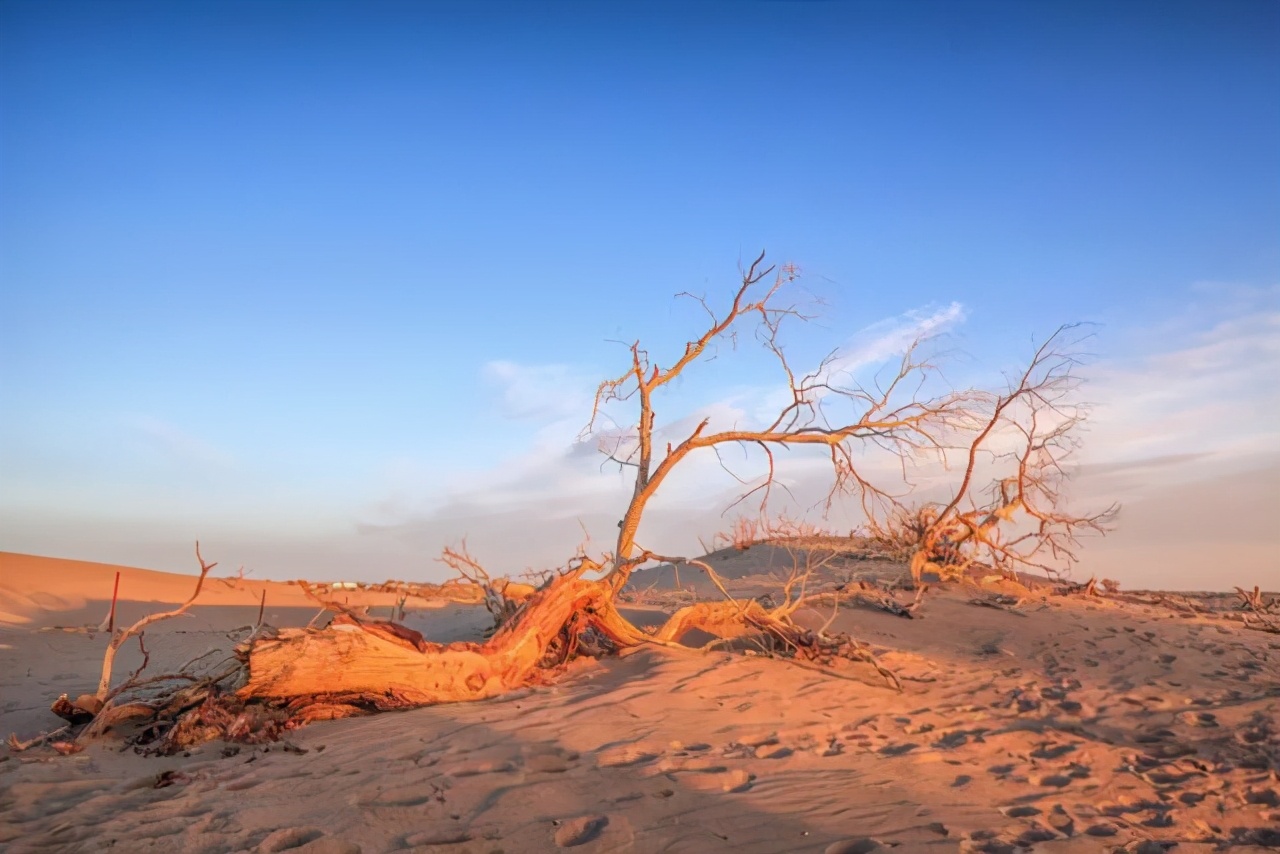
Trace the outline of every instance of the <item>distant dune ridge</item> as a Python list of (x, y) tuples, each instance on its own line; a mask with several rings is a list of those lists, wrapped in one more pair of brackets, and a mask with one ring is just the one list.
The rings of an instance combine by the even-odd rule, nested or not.
[[(830, 675), (769, 658), (730, 652), (643, 648), (620, 658), (579, 661), (549, 684), (485, 701), (309, 725), (271, 746), (206, 744), (185, 755), (149, 759), (104, 743), (65, 757), (39, 747), (0, 758), (0, 847), (17, 852), (97, 850), (110, 839), (132, 851), (558, 851), (838, 852), (879, 850), (1094, 851), (1164, 840), (1190, 851), (1280, 844), (1280, 637), (1216, 615), (1240, 604), (1230, 595), (1160, 605), (1153, 600), (1050, 595), (1044, 589), (1018, 599), (963, 586), (932, 590), (912, 620), (864, 604), (808, 610), (798, 619), (815, 628), (829, 621), (863, 639), (905, 687), (897, 694), (865, 669)], [(119, 620), (130, 620), (186, 599), (192, 576), (0, 552), (0, 729), (25, 738), (57, 725), (49, 702), (93, 687), (106, 639), (103, 634), (53, 629), (99, 624), (106, 612), (116, 571), (121, 573)], [(265, 590), (267, 623), (304, 626), (318, 611), (295, 584), (214, 579), (189, 615), (150, 627), (146, 639), (155, 669), (222, 647), (254, 619)], [(713, 555), (735, 596), (777, 594), (777, 576), (792, 553), (778, 547), (758, 546)], [(436, 641), (479, 638), (492, 620), (481, 606), (410, 607), (404, 623)], [(837, 570), (854, 583), (890, 573), (887, 562), (850, 561)], [(394, 596), (343, 590), (350, 606), (390, 614)], [(669, 568), (636, 573), (631, 588), (672, 591)], [(661, 622), (659, 606), (632, 605), (636, 624)], [(124, 647), (116, 672), (138, 666), (137, 649)], [(704, 589), (696, 571), (681, 569), (681, 586)]]

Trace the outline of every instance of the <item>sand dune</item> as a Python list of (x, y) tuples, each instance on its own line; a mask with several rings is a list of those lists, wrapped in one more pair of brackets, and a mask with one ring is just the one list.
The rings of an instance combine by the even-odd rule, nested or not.
[[(149, 759), (107, 743), (67, 757), (36, 749), (0, 758), (0, 847), (15, 852), (138, 851), (463, 852), (671, 852), (1054, 851), (1158, 850), (1175, 841), (1179, 852), (1280, 845), (1280, 638), (1208, 615), (1182, 617), (1160, 607), (1062, 597), (1031, 598), (1013, 611), (974, 606), (972, 591), (955, 589), (931, 593), (918, 620), (858, 607), (837, 613), (834, 623), (865, 640), (903, 680), (904, 692), (890, 691), (868, 667), (830, 674), (763, 657), (732, 653), (643, 649), (615, 659), (577, 662), (558, 681), (493, 700), (312, 725), (271, 746), (208, 744), (186, 755)], [(46, 629), (101, 621), (116, 567), (2, 554), (4, 624), (0, 628), (0, 727), (26, 736), (59, 723), (46, 709), (55, 696), (91, 688), (105, 637)], [(215, 582), (192, 616), (158, 625), (148, 633), (149, 646), (171, 662), (210, 648), (229, 648), (227, 632), (254, 619), (263, 589), (273, 625), (304, 625), (317, 611), (291, 584)], [(122, 611), (139, 614), (187, 597), (192, 578), (122, 568)], [(478, 636), (489, 619), (477, 606), (412, 610), (405, 621), (439, 640)], [(821, 626), (831, 614), (807, 612), (800, 619)]]

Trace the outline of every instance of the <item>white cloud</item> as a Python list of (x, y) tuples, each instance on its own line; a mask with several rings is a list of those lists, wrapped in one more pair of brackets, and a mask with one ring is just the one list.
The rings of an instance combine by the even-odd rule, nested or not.
[(898, 317), (884, 320), (864, 328), (842, 347), (824, 371), (824, 378), (838, 385), (842, 378), (853, 379), (865, 368), (882, 366), (885, 362), (900, 358), (914, 342), (936, 336), (965, 321), (967, 315), (964, 308), (959, 302), (952, 302), (948, 306), (925, 313), (919, 310), (909, 311)]
[(1086, 458), (1093, 464), (1192, 453), (1216, 455), (1220, 459), (1268, 452), (1280, 446), (1280, 336), (1280, 311), (1254, 305), (1246, 314), (1216, 319), (1208, 328), (1169, 330), (1174, 346), (1148, 355), (1102, 363), (1089, 371), (1090, 382), (1085, 391), (1095, 403)]
[[(830, 396), (830, 391), (820, 386), (848, 389), (860, 384), (867, 385), (874, 384), (875, 376), (865, 376), (869, 371), (873, 374), (890, 363), (896, 372), (898, 362), (912, 344), (941, 335), (965, 321), (967, 314), (962, 304), (953, 302), (942, 308), (912, 310), (864, 327), (838, 348), (809, 384), (814, 387), (807, 396), (814, 403)], [(788, 388), (774, 386), (755, 395), (760, 404), (752, 409), (753, 423), (759, 425), (771, 423), (778, 413), (792, 401), (792, 393)], [(798, 379), (814, 368), (796, 366)]]
[(505, 360), (495, 360), (484, 365), (483, 376), (488, 382), (499, 387), (503, 414), (511, 419), (538, 419), (559, 418), (582, 413), (589, 404), (589, 384), (565, 365), (525, 365)]

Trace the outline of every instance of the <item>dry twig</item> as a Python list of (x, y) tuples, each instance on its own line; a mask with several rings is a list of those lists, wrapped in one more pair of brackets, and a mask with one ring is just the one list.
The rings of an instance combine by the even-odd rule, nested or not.
[(101, 675), (96, 696), (100, 702), (104, 702), (109, 698), (111, 673), (115, 655), (120, 647), (129, 637), (142, 632), (145, 627), (159, 621), (174, 618), (186, 613), (199, 596), (207, 575), (218, 564), (205, 562), (200, 553), (198, 540), (195, 548), (197, 560), (202, 567), (194, 589), (188, 600), (179, 607), (171, 611), (152, 614), (144, 617), (128, 628), (117, 632), (112, 638), (104, 655)]

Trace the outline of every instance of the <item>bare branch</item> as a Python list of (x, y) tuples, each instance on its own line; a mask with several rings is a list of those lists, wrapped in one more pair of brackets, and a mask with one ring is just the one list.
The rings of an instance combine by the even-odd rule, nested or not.
[(141, 633), (145, 627), (159, 621), (176, 617), (186, 613), (199, 596), (208, 573), (218, 564), (205, 562), (200, 553), (198, 540), (195, 547), (196, 556), (201, 568), (195, 587), (189, 599), (179, 607), (171, 611), (153, 614), (144, 617), (128, 628), (117, 632), (110, 641), (104, 655), (101, 676), (96, 696), (101, 701), (105, 702), (110, 693), (110, 682), (112, 666), (116, 652), (128, 637)]

